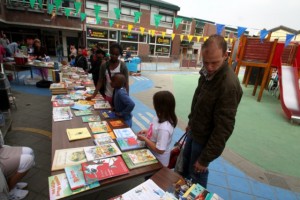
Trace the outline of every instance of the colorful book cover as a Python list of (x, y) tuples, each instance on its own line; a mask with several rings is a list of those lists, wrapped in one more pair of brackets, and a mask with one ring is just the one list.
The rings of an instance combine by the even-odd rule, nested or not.
[(100, 113), (103, 118), (108, 119), (113, 119), (117, 118), (117, 117), (113, 111), (106, 109), (102, 110), (100, 110)]
[(116, 140), (121, 150), (124, 151), (136, 149), (143, 148), (146, 146), (144, 141), (137, 140), (135, 137), (130, 137), (128, 138), (116, 138)]
[(81, 116), (88, 115), (92, 115), (93, 114), (91, 110), (77, 110), (79, 111), (74, 111), (75, 116)]
[(114, 156), (121, 155), (122, 153), (115, 143), (110, 143), (108, 144), (103, 144), (98, 146), (90, 147), (84, 147), (84, 149), (86, 156), (87, 160), (90, 161), (94, 160), (101, 159)]
[[(110, 136), (112, 139), (116, 139), (116, 137), (113, 131), (112, 132), (109, 126), (107, 126), (108, 132), (107, 132)], [(98, 134), (93, 134), (94, 139), (97, 139), (103, 137), (100, 135), (104, 134), (102, 133)]]
[(51, 101), (55, 101), (65, 99), (70, 99), (70, 95), (52, 95), (51, 100)]
[(85, 105), (76, 103), (72, 106), (70, 107), (75, 110), (80, 110), (84, 111), (89, 109), (90, 107), (90, 105)]
[(111, 143), (115, 143), (114, 142), (109, 133), (102, 133), (100, 134), (96, 134), (100, 136), (101, 137), (99, 137), (95, 139), (94, 138), (94, 143), (99, 146), (99, 145)]
[(135, 150), (124, 152), (123, 152), (122, 156), (129, 169), (133, 169), (139, 167), (146, 166), (152, 164), (159, 162), (158, 161), (155, 157), (150, 151), (149, 149), (138, 149), (140, 150)]
[(127, 125), (121, 120), (110, 120), (108, 121), (112, 128), (117, 128), (124, 127)]
[(52, 102), (52, 106), (55, 107), (62, 107), (74, 105), (74, 100), (66, 99), (59, 99), (57, 100)]
[(99, 100), (101, 101), (96, 101), (94, 105), (94, 109), (110, 109), (111, 107), (108, 101), (103, 101)]
[(54, 157), (51, 170), (54, 171), (63, 169), (67, 166), (69, 166), (79, 164), (87, 161), (83, 147), (79, 147), (79, 148), (60, 149), (55, 151)]
[(95, 104), (95, 101), (79, 100), (77, 103), (79, 104), (86, 105), (90, 105), (91, 106)]
[(107, 123), (106, 121), (103, 121), (99, 122), (90, 122), (88, 123), (90, 128), (93, 134), (94, 133), (103, 133), (107, 132)]
[(84, 187), (80, 188), (76, 190), (71, 190), (67, 177), (65, 173), (61, 173), (63, 174), (59, 174), (52, 176), (48, 177), (49, 189), (49, 199), (51, 200), (55, 200), (59, 199), (76, 194), (93, 188), (101, 186), (99, 182), (95, 182), (91, 184)]
[(113, 129), (114, 132), (116, 136), (116, 138), (137, 138), (137, 137), (134, 132), (133, 132), (131, 128), (124, 128), (120, 129)]
[(86, 98), (82, 95), (80, 94), (70, 94), (70, 98), (73, 100), (77, 100), (84, 99)]
[(52, 114), (53, 112), (53, 121), (56, 122), (60, 121), (71, 120), (73, 116), (72, 112), (70, 108), (71, 107), (53, 107)]
[(89, 138), (91, 137), (91, 135), (87, 128), (76, 128), (72, 129), (66, 129), (69, 140), (70, 141), (82, 139)]
[(84, 187), (86, 184), (83, 173), (81, 164), (77, 165), (76, 165), (65, 167), (65, 171), (70, 187), (72, 190), (76, 190), (76, 189)]
[(113, 177), (122, 175), (130, 173), (129, 172), (129, 171), (121, 156), (117, 156), (115, 157), (106, 158), (83, 163), (82, 164), (82, 169), (86, 183), (90, 184), (91, 183), (105, 179)]
[(87, 116), (82, 116), (82, 121), (85, 122), (100, 122), (101, 121), (100, 116), (96, 115), (91, 115)]

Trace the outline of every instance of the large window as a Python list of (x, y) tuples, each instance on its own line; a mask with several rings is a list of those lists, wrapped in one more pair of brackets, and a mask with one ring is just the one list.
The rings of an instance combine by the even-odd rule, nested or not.
[(124, 15), (134, 16), (134, 12), (139, 12), (139, 9), (137, 8), (130, 7), (126, 6), (122, 6), (121, 9), (121, 14)]
[(183, 20), (182, 21), (182, 34), (190, 34), (191, 30), (191, 21)]
[(98, 44), (98, 45), (102, 46), (104, 50), (109, 51), (109, 47), (113, 44), (117, 42), (117, 31), (109, 30), (96, 29), (92, 28), (87, 28), (87, 46), (88, 48), (92, 48), (93, 46)]
[(171, 15), (169, 15), (162, 13), (159, 14), (162, 15), (161, 22), (166, 23), (171, 23), (172, 25), (173, 21), (173, 16)]
[(156, 56), (170, 56), (171, 46), (171, 38), (169, 37), (156, 36), (152, 37), (153, 36), (149, 36), (150, 52), (151, 55)]
[(145, 35), (141, 35), (137, 33), (120, 32), (120, 43), (123, 49), (125, 50), (129, 47), (133, 55), (137, 55), (138, 53), (138, 44), (141, 43), (146, 43), (147, 41), (147, 36)]
[(94, 5), (98, 5), (102, 7), (101, 8), (100, 11), (107, 12), (108, 12), (108, 3), (103, 1), (95, 2), (91, 1), (87, 1), (86, 4), (86, 8), (90, 9), (94, 9)]
[(195, 30), (195, 35), (197, 35), (200, 36), (198, 35), (203, 36), (203, 33), (204, 27), (196, 27)]

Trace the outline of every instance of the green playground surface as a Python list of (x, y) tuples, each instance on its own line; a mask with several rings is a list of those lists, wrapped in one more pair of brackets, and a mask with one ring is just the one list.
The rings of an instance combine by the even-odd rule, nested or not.
[[(257, 96), (252, 96), (253, 86), (250, 85), (246, 88), (242, 86), (244, 93), (240, 104), (238, 110), (234, 132), (227, 143), (227, 147), (249, 161), (266, 170), (286, 175), (300, 178), (300, 169), (299, 171), (300, 161), (299, 157), (300, 153), (300, 125), (291, 124), (284, 114), (281, 108), (280, 100), (273, 96), (268, 91), (264, 91), (261, 102), (256, 102)], [(174, 92), (176, 100), (176, 112), (178, 116), (182, 121), (187, 122), (187, 117), (190, 111), (190, 107), (194, 91), (198, 82), (199, 74), (174, 74), (173, 77)]]

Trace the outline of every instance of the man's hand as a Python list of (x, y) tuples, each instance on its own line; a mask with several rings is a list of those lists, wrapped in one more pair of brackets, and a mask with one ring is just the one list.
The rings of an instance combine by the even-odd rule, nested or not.
[(93, 96), (89, 96), (84, 99), (89, 101), (93, 99), (95, 97)]
[(194, 169), (196, 173), (205, 173), (207, 171), (207, 167), (203, 166), (202, 166), (197, 160), (194, 165)]

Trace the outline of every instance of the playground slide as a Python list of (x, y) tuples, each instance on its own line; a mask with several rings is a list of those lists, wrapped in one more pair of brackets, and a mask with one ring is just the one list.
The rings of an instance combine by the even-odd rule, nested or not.
[(291, 121), (300, 122), (300, 99), (299, 80), (297, 67), (289, 66), (282, 66), (278, 68), (279, 76), (280, 94), (281, 104), (282, 108), (287, 116)]

